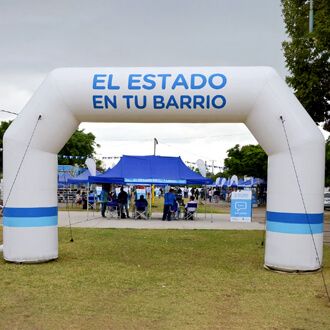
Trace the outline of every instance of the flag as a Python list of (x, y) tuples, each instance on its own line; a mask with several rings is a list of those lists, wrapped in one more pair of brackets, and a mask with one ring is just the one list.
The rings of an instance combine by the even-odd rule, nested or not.
[(198, 168), (200, 172), (203, 177), (206, 177), (206, 169), (204, 161), (200, 159), (199, 158), (196, 162)]
[(85, 162), (85, 163), (87, 166), (92, 176), (96, 176), (96, 164), (94, 160), (90, 158), (87, 158)]

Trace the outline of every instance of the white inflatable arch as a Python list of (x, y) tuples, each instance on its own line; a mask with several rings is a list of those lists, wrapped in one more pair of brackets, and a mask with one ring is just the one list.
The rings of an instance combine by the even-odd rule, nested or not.
[(323, 245), (323, 197), (324, 175), (324, 139), (318, 128), (286, 85), (271, 67), (165, 67), (159, 68), (70, 68), (56, 69), (50, 73), (32, 98), (6, 132), (4, 138), (4, 196), (3, 251), (5, 260), (15, 262), (40, 262), (58, 258), (57, 155), (81, 122), (186, 123), (245, 123), (268, 155), (268, 187), (265, 265), (274, 269), (293, 271), (311, 271), (321, 268)]

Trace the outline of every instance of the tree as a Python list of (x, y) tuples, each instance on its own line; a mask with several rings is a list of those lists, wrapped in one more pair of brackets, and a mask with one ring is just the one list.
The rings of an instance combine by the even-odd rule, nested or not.
[(291, 40), (282, 42), (286, 62), (286, 66), (290, 72), (290, 76), (286, 77), (287, 84), (294, 89), (295, 95), (316, 123), (324, 122), (323, 128), (330, 132), (330, 84), (329, 77), (330, 69), (329, 65), (330, 37), (330, 4), (329, 0), (314, 0), (314, 17), (313, 32), (309, 33), (309, 17), (310, 1), (302, 0), (281, 0), (284, 19), (287, 34)]
[(330, 185), (330, 136), (329, 136), (326, 142), (326, 148), (325, 171), (325, 187), (329, 187)]
[[(197, 165), (196, 167), (195, 167), (191, 165), (192, 166), (188, 166), (189, 168), (195, 172), (200, 175), (202, 175)], [(209, 168), (206, 168), (206, 178), (213, 178), (213, 177), (212, 173), (207, 169)]]
[[(91, 133), (84, 133), (84, 129), (81, 130), (77, 129), (73, 134), (69, 140), (59, 153), (59, 155), (72, 156), (84, 156), (92, 158), (95, 158), (95, 148), (100, 146), (95, 141), (95, 136)], [(70, 158), (59, 158), (58, 165), (79, 165), (84, 167), (85, 161), (87, 159), (80, 159), (74, 157)], [(96, 162), (97, 166), (100, 166), (101, 161), (97, 160)]]
[[(72, 156), (85, 156), (89, 157), (94, 158), (96, 153), (95, 148), (100, 146), (95, 142), (95, 136), (91, 133), (84, 133), (84, 129), (80, 130), (78, 128), (60, 152), (59, 155)], [(3, 156), (2, 152), (3, 144), (3, 136), (5, 132), (12, 122), (13, 121), (6, 122), (2, 121), (0, 125), (0, 146), (1, 150), (0, 155), (0, 169), (2, 174), (3, 162)], [(57, 161), (59, 165), (79, 165), (84, 167), (85, 159), (67, 158), (61, 158)], [(96, 159), (96, 164), (99, 169), (103, 170), (101, 167), (101, 161)]]
[(12, 122), (12, 121), (7, 122), (3, 121), (2, 121), (0, 125), (0, 158), (0, 170), (2, 174), (3, 172), (3, 151), (2, 153), (3, 147), (3, 136), (5, 132)]
[(214, 175), (213, 180), (215, 181), (218, 177), (223, 178), (224, 178), (228, 179), (230, 176), (227, 171), (221, 171), (223, 172), (218, 172), (218, 173)]
[(261, 147), (260, 145), (248, 145), (241, 147), (237, 144), (232, 148), (227, 151), (228, 157), (224, 161), (224, 165), (228, 168), (227, 172), (230, 176), (235, 175), (242, 177), (245, 175), (250, 176), (257, 178), (267, 179), (267, 169), (268, 157)]

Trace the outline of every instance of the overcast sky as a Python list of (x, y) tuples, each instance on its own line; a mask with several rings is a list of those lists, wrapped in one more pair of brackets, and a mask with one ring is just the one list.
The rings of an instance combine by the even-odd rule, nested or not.
[[(287, 75), (281, 44), (286, 37), (279, 0), (94, 0), (0, 0), (0, 108), (19, 113), (50, 70), (58, 67), (133, 66), (270, 66), (275, 68), (283, 79)], [(181, 156), (183, 160), (193, 162), (200, 158), (209, 162), (215, 160), (215, 165), (222, 165), (228, 149), (237, 144), (244, 145), (257, 143), (244, 124), (138, 124), (84, 123), (79, 126), (93, 133), (102, 147), (98, 150), (99, 157), (121, 156), (123, 154), (153, 155), (153, 139), (158, 138), (157, 154), (165, 156)], [(8, 121), (16, 117), (0, 111), (0, 119)], [(108, 161), (106, 165), (111, 165), (114, 161)]]

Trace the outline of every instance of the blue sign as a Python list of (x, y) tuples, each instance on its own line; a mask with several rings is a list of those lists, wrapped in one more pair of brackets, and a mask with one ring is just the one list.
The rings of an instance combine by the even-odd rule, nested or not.
[(186, 184), (187, 182), (187, 180), (183, 179), (182, 180), (168, 179), (164, 179), (140, 178), (124, 178), (125, 183), (139, 183), (141, 184), (146, 183), (151, 184), (149, 183), (160, 184)]
[(252, 192), (249, 190), (244, 190), (242, 191), (232, 192), (231, 201), (231, 221), (242, 222), (251, 222), (252, 218)]

